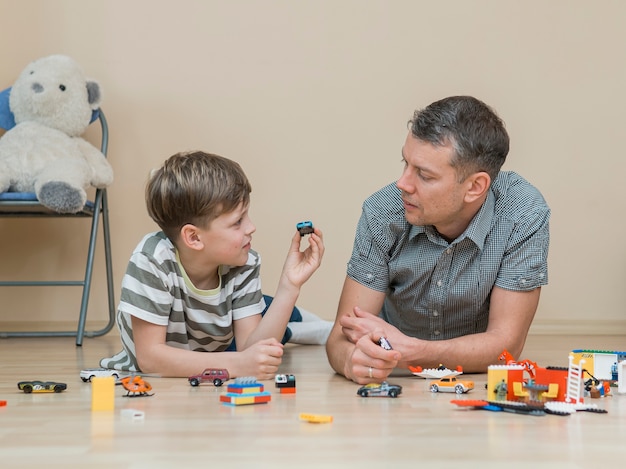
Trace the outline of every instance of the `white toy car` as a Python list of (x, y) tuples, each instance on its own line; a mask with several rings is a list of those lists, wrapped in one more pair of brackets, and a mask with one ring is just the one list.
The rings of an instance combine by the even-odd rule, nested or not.
[(108, 369), (104, 368), (90, 368), (86, 369), (80, 371), (80, 377), (83, 382), (91, 382), (92, 378), (97, 377), (106, 377), (113, 376), (116, 380), (119, 380), (120, 376), (127, 376), (121, 373), (117, 370)]

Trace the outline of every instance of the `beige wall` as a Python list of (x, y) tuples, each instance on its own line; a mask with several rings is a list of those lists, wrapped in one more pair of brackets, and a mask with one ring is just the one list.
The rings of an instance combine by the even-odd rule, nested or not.
[[(323, 266), (303, 290), (299, 304), (333, 319), (362, 198), (400, 175), (400, 151), (412, 111), (446, 95), (472, 94), (492, 105), (506, 121), (513, 143), (506, 169), (520, 172), (541, 189), (553, 210), (549, 285), (544, 289), (534, 331), (625, 333), (626, 249), (619, 237), (624, 228), (623, 146), (626, 70), (624, 58), (626, 3), (619, 1), (556, 0), (545, 2), (374, 0), (260, 1), (0, 0), (1, 88), (7, 87), (29, 61), (56, 52), (72, 56), (102, 85), (111, 134), (109, 157), (117, 175), (110, 196), (116, 298), (129, 254), (142, 235), (155, 228), (144, 210), (143, 187), (147, 173), (176, 151), (201, 148), (240, 161), (253, 183), (252, 215), (258, 227), (253, 244), (264, 256), (263, 280), (266, 292), (272, 294), (296, 222), (309, 218), (324, 231), (327, 250)], [(70, 234), (59, 224), (0, 220), (0, 275), (5, 279), (31, 268), (45, 276), (64, 260), (73, 261), (65, 272), (81, 272), (83, 224), (72, 222)], [(39, 292), (0, 288), (0, 321), (73, 321), (78, 310), (79, 292)], [(90, 319), (104, 319), (106, 298), (100, 262), (92, 295)]]

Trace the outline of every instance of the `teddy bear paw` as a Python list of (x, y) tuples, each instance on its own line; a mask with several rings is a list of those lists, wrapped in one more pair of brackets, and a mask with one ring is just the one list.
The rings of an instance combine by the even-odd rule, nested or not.
[(81, 190), (76, 188), (65, 182), (59, 181), (52, 181), (43, 184), (37, 195), (41, 204), (57, 212), (64, 213), (76, 213), (82, 209), (86, 201), (86, 194)]

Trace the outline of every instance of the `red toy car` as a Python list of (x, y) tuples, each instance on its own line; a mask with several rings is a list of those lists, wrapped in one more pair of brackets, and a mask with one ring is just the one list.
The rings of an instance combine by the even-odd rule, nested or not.
[(216, 369), (210, 368), (204, 370), (201, 374), (190, 376), (188, 379), (191, 386), (199, 386), (200, 383), (211, 382), (217, 387), (221, 386), (223, 382), (229, 380), (229, 372), (225, 369)]

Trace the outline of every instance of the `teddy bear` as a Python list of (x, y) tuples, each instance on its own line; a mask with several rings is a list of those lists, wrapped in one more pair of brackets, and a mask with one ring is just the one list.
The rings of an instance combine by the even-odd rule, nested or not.
[(20, 74), (10, 90), (9, 105), (16, 125), (0, 137), (0, 192), (34, 192), (41, 204), (56, 212), (65, 213), (76, 213), (82, 209), (87, 199), (86, 191), (89, 187), (104, 188), (113, 182), (113, 170), (103, 153), (81, 137), (91, 122), (93, 113), (100, 107), (102, 94), (98, 82), (86, 78), (81, 67), (74, 59), (64, 55), (51, 55), (31, 62)]

